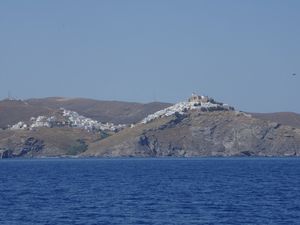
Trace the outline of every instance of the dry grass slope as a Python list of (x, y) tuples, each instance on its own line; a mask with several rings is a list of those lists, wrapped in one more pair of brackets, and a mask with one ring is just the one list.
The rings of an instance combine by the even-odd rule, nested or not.
[(169, 106), (169, 103), (159, 103), (159, 102), (144, 104), (127, 102), (109, 101), (103, 101), (79, 98), (70, 99), (57, 97), (51, 97), (53, 98), (35, 99), (30, 99), (25, 101), (17, 100), (4, 100), (0, 101), (0, 128), (5, 128), (8, 124), (12, 125), (20, 121), (28, 121), (32, 117), (36, 117), (40, 115), (52, 115), (57, 110), (62, 107), (69, 110), (75, 111), (84, 116), (103, 122), (111, 122), (117, 124), (129, 124), (138, 122), (148, 115)]
[(275, 122), (279, 123), (283, 125), (286, 125), (297, 128), (300, 128), (300, 114), (295, 113), (291, 112), (278, 112), (274, 113), (251, 113), (252, 116), (256, 118), (266, 120)]
[(91, 144), (88, 150), (82, 154), (88, 156), (253, 156), (293, 156), (295, 155), (300, 156), (300, 129), (296, 129), (288, 126), (284, 126), (277, 123), (249, 117), (243, 114), (232, 112), (193, 112), (185, 116), (180, 117), (174, 116), (155, 120), (147, 124), (126, 129), (110, 137)]

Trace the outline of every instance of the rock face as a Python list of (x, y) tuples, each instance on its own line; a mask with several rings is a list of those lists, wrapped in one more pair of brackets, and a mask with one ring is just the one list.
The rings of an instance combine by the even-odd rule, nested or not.
[(19, 153), (16, 155), (14, 156), (18, 157), (26, 155), (31, 153), (31, 156), (33, 156), (35, 152), (36, 153), (40, 151), (44, 148), (44, 141), (42, 140), (37, 139), (33, 137), (30, 137), (26, 139), (24, 143), (21, 147)]
[(3, 158), (26, 157), (47, 157), (68, 156), (72, 156), (77, 155), (81, 153), (87, 149), (88, 144), (97, 140), (102, 139), (101, 134), (89, 132), (83, 129), (73, 128), (53, 128), (41, 127), (33, 130), (0, 130), (0, 157)]
[(0, 159), (11, 158), (13, 158), (13, 151), (9, 149), (0, 149)]
[(27, 156), (31, 155), (33, 157), (35, 153), (40, 152), (44, 147), (43, 141), (35, 138), (34, 137), (30, 137), (25, 140), (22, 141), (19, 145), (14, 147), (10, 146), (11, 148), (0, 150), (0, 158), (10, 158)]
[(234, 111), (221, 111), (207, 112), (192, 110), (184, 115), (176, 114), (163, 118), (159, 118), (147, 124), (141, 124), (133, 128), (126, 129), (112, 136), (98, 142), (91, 144), (89, 148), (84, 154), (86, 156), (300, 156), (300, 130), (295, 128), (284, 126), (274, 122), (270, 122), (253, 118), (246, 114)]

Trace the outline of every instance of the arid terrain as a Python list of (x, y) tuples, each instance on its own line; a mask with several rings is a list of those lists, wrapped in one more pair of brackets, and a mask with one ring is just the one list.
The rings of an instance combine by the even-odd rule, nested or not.
[(1, 158), (20, 157), (46, 157), (65, 156), (88, 157), (142, 157), (177, 156), (181, 157), (198, 156), (300, 156), (300, 114), (287, 112), (279, 113), (244, 113), (233, 108), (217, 102), (210, 98), (204, 99), (190, 99), (186, 102), (175, 104), (155, 102), (146, 104), (114, 101), (102, 101), (79, 98), (70, 99), (58, 97), (23, 100), (0, 100), (0, 154)]

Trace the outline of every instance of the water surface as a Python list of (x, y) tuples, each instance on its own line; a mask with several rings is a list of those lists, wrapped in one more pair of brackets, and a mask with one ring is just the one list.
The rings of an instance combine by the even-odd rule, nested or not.
[(23, 224), (300, 224), (300, 158), (212, 158), (178, 159), (44, 159), (22, 160), (0, 160), (0, 224), (18, 225)]

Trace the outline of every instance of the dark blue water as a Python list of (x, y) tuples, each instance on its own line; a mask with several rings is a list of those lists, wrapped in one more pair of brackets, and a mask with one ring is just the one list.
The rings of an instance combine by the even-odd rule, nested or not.
[(232, 158), (226, 159), (217, 158), (213, 159), (88, 159), (4, 160), (0, 161), (0, 224), (137, 224), (300, 224), (300, 159), (294, 158), (278, 158), (274, 159), (258, 158)]

